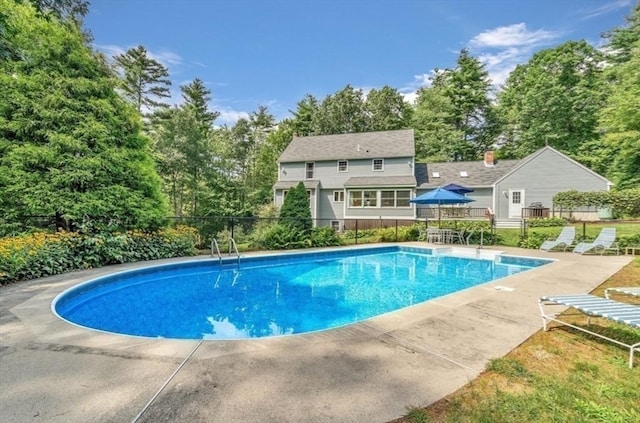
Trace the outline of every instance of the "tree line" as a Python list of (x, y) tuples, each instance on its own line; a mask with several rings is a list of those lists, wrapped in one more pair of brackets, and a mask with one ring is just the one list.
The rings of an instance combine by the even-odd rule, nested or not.
[(272, 187), (277, 177), (277, 158), (294, 136), (318, 135), (414, 128), (417, 161), (455, 161), (480, 160), (485, 150), (494, 149), (498, 158), (521, 158), (548, 144), (612, 180), (618, 188), (636, 187), (640, 180), (640, 4), (634, 5), (626, 22), (602, 35), (607, 47), (598, 49), (584, 41), (570, 41), (535, 54), (528, 62), (517, 66), (500, 89), (496, 91), (482, 62), (464, 48), (451, 68), (434, 70), (428, 86), (419, 89), (414, 103), (407, 103), (398, 89), (388, 86), (366, 92), (349, 85), (321, 100), (308, 93), (297, 104), (290, 117), (277, 121), (265, 105), (230, 126), (217, 123), (220, 113), (210, 108), (212, 92), (199, 77), (180, 87), (181, 100), (170, 106), (171, 80), (168, 69), (140, 45), (110, 59), (92, 49), (90, 33), (81, 25), (90, 3), (82, 0), (0, 0), (0, 187), (0, 207), (5, 222), (15, 222), (28, 215), (57, 215), (61, 223), (85, 222), (88, 216), (107, 216), (135, 227), (157, 227), (165, 216), (252, 216), (272, 200)]

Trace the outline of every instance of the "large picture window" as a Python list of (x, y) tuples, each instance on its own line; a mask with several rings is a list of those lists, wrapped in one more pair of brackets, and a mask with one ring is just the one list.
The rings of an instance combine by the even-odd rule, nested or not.
[(407, 208), (411, 206), (409, 202), (411, 195), (411, 190), (349, 190), (349, 208), (370, 207), (397, 208)]

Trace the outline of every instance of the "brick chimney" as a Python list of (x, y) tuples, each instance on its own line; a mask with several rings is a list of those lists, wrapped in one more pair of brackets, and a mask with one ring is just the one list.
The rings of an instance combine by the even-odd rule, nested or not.
[(484, 165), (487, 167), (492, 167), (495, 165), (494, 160), (494, 152), (492, 151), (486, 151), (484, 154)]

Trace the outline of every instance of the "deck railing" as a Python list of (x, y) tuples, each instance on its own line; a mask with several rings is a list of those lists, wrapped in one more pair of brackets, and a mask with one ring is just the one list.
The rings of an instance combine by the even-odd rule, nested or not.
[(422, 219), (478, 219), (487, 217), (487, 208), (479, 207), (442, 206), (440, 207), (435, 206), (431, 207), (416, 208), (417, 218)]
[(535, 218), (550, 218), (550, 209), (541, 207), (526, 207), (522, 209), (522, 219)]

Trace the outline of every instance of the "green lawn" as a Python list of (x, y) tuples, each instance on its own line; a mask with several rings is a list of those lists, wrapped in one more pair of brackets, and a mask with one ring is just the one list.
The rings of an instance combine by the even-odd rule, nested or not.
[[(612, 223), (614, 222), (591, 223), (585, 224), (578, 222), (571, 225), (576, 227), (576, 241), (580, 241), (583, 237), (588, 240), (592, 240), (596, 238), (601, 229), (605, 227), (615, 227), (616, 231), (617, 237), (631, 236), (640, 234), (640, 223)], [(517, 246), (521, 236), (521, 229), (503, 229), (495, 229), (500, 239), (500, 245), (511, 246)], [(533, 234), (540, 234), (544, 238), (555, 238), (561, 231), (562, 227), (539, 227), (527, 228), (527, 233), (530, 237)]]

